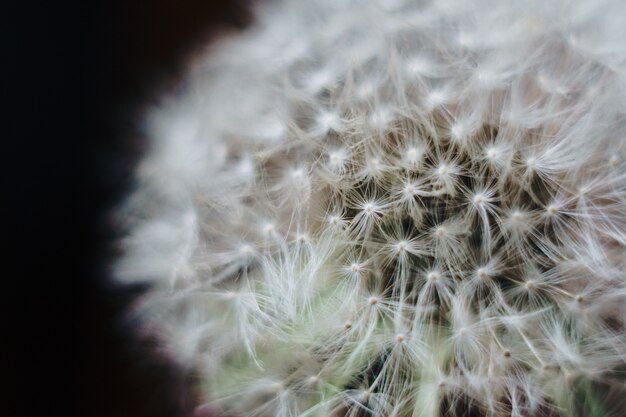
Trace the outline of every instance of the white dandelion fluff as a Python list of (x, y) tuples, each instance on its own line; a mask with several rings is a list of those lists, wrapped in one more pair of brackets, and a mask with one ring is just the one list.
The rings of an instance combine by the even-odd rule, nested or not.
[(150, 147), (137, 172), (137, 185), (124, 210), (129, 231), (113, 273), (120, 282), (147, 282), (150, 288), (135, 310), (157, 332), (174, 357), (199, 375), (200, 403), (207, 403), (231, 416), (497, 416), (621, 416), (614, 393), (626, 391), (626, 6), (621, 1), (390, 1), (322, 0), (309, 2), (267, 1), (257, 5), (257, 21), (247, 32), (222, 41), (192, 63), (181, 92), (150, 112), (147, 122)]

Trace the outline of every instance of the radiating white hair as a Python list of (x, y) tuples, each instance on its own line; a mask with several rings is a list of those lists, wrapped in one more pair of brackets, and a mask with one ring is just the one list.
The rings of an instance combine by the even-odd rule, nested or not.
[(196, 370), (201, 377), (202, 400), (233, 416), (390, 416), (433, 417), (442, 415), (535, 416), (545, 415), (598, 416), (617, 412), (605, 393), (624, 389), (626, 357), (626, 3), (619, 1), (472, 0), (404, 1), (315, 0), (261, 2), (256, 23), (244, 33), (222, 41), (192, 62), (181, 93), (166, 99), (146, 117), (151, 146), (137, 170), (137, 185), (122, 211), (129, 228), (114, 275), (123, 282), (148, 282), (151, 288), (136, 308), (144, 323), (153, 326), (179, 362)]

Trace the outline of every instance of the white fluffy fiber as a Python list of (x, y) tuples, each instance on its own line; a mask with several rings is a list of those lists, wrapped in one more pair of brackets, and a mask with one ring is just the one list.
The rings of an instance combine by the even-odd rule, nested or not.
[(261, 2), (255, 24), (244, 33), (223, 41), (193, 61), (180, 95), (168, 98), (146, 118), (151, 147), (137, 170), (137, 187), (122, 211), (129, 232), (114, 274), (123, 282), (148, 282), (151, 289), (136, 307), (142, 321), (156, 331), (180, 363), (196, 371), (203, 401), (231, 416), (431, 416), (445, 415), (532, 416), (547, 415), (582, 416), (621, 415), (603, 394), (625, 389), (626, 349), (626, 4), (620, 1), (463, 1), (317, 1)]

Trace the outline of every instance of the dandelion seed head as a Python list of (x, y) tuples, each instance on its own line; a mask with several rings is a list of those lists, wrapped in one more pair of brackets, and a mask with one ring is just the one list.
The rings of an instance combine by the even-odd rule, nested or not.
[(150, 288), (131, 311), (176, 361), (198, 375), (198, 401), (231, 416), (382, 416), (459, 417), (468, 413), (496, 417), (548, 414), (586, 415), (577, 398), (589, 398), (595, 413), (616, 414), (615, 398), (626, 398), (622, 371), (626, 363), (626, 179), (624, 170), (626, 95), (625, 5), (618, 0), (565, 2), (472, 0), (365, 2), (346, 0), (295, 2), (276, 0), (255, 4), (256, 21), (245, 33), (229, 35), (191, 60), (185, 80), (146, 115), (147, 152), (137, 171), (136, 187), (118, 215), (126, 235), (119, 245), (122, 255), (112, 269), (116, 279)]

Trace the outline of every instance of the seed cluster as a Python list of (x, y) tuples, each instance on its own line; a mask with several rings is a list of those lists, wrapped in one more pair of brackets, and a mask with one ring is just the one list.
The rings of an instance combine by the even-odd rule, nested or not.
[[(607, 12), (571, 6), (564, 18), (554, 18), (564, 11), (530, 0), (518, 6), (486, 1), (368, 5), (347, 1), (313, 4), (265, 5), (251, 34), (228, 41), (192, 68), (185, 93), (151, 115), (153, 147), (138, 170), (138, 190), (121, 212), (130, 232), (115, 272), (120, 279), (152, 282), (151, 289), (135, 308), (144, 323), (153, 327), (180, 363), (198, 370), (202, 400), (231, 416), (489, 416), (604, 415), (619, 410), (626, 372), (626, 168), (624, 64), (610, 42), (612, 33), (593, 33)], [(606, 49), (584, 42), (592, 32)]]

